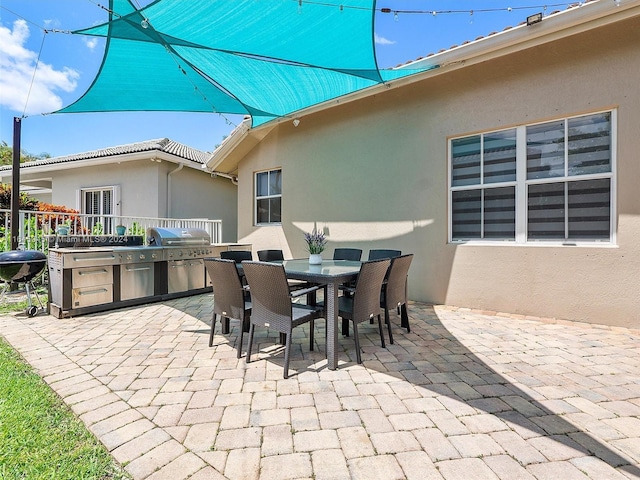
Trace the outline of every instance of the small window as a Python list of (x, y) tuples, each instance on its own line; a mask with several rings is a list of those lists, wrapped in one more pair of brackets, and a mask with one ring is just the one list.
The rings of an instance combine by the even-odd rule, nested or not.
[(91, 234), (99, 235), (104, 234), (112, 234), (114, 231), (114, 221), (113, 217), (114, 211), (114, 187), (100, 187), (102, 188), (81, 189), (81, 213), (86, 215), (84, 221), (85, 225)]
[(256, 218), (256, 224), (281, 224), (281, 218), (282, 171), (279, 169), (265, 172), (261, 172), (257, 173), (255, 178), (256, 192), (255, 196), (256, 200), (255, 206)]

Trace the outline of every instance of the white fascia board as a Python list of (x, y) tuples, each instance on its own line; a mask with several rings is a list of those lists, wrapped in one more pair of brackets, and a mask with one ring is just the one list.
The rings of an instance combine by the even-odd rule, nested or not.
[(213, 171), (218, 164), (232, 151), (234, 150), (237, 145), (241, 143), (243, 139), (247, 136), (249, 131), (251, 128), (251, 118), (247, 117), (237, 126), (233, 130), (212, 153), (209, 159), (203, 164), (202, 168), (211, 171)]
[[(161, 151), (149, 150), (147, 151), (139, 152), (108, 156), (77, 160), (71, 160), (58, 163), (52, 163), (34, 166), (29, 166), (25, 168), (24, 163), (21, 167), (21, 172), (25, 174), (34, 174), (87, 167), (92, 167), (113, 164), (119, 164), (124, 162), (145, 160), (158, 159), (184, 165), (195, 169), (200, 170), (202, 164)], [(8, 169), (0, 172), (0, 177), (12, 176), (12, 169)]]

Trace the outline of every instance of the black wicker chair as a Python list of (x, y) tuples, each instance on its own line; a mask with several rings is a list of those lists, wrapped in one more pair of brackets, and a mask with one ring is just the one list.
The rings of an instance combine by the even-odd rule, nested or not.
[(361, 261), (362, 251), (363, 250), (354, 248), (335, 248), (333, 255), (333, 260), (340, 260)]
[(252, 314), (250, 320), (249, 340), (247, 349), (246, 362), (250, 363), (255, 326), (270, 328), (285, 335), (284, 378), (288, 378), (292, 333), (293, 328), (310, 322), (310, 350), (313, 350), (313, 342), (314, 320), (323, 316), (323, 309), (319, 306), (300, 305), (292, 302), (293, 298), (306, 294), (321, 287), (316, 286), (292, 291), (289, 286), (283, 266), (273, 263), (244, 261), (242, 263), (245, 275), (252, 293)]
[(381, 343), (384, 349), (385, 344), (381, 318), (380, 295), (385, 276), (391, 263), (391, 259), (379, 259), (381, 260), (367, 261), (363, 262), (354, 287), (351, 291), (351, 295), (340, 296), (338, 300), (339, 304), (339, 316), (353, 323), (354, 337), (357, 363), (362, 364), (359, 338), (357, 324), (377, 317)]
[(230, 318), (241, 322), (237, 357), (240, 359), (243, 341), (243, 332), (249, 331), (249, 323), (252, 307), (242, 283), (235, 261), (230, 259), (208, 258), (203, 261), (213, 287), (214, 299), (214, 306), (209, 343), (210, 348), (213, 344), (214, 333), (217, 315), (221, 317), (223, 333), (228, 333)]
[(368, 260), (374, 260), (386, 258), (394, 258), (402, 255), (402, 252), (400, 250), (386, 249), (373, 249), (369, 251)]
[(413, 254), (408, 254), (403, 256), (392, 258), (386, 281), (383, 285), (380, 304), (385, 311), (385, 323), (387, 324), (390, 343), (393, 344), (393, 339), (389, 314), (390, 308), (396, 308), (401, 318), (401, 326), (406, 328), (408, 333), (410, 330), (407, 308), (407, 278), (409, 269), (413, 258)]
[(273, 250), (261, 250), (257, 252), (258, 257), (259, 261), (265, 262), (282, 261), (284, 260), (283, 250), (271, 249)]
[(252, 251), (232, 250), (230, 251), (224, 251), (220, 252), (220, 257), (223, 259), (229, 259), (233, 260), (237, 263), (241, 263), (243, 261), (248, 260), (252, 260)]
[[(363, 250), (354, 248), (335, 248), (333, 255), (333, 260), (340, 260), (361, 261), (362, 251)], [(354, 281), (338, 287), (344, 296), (351, 296), (350, 292), (355, 285)], [(349, 328), (347, 319), (343, 319), (342, 324), (342, 334), (349, 337)]]

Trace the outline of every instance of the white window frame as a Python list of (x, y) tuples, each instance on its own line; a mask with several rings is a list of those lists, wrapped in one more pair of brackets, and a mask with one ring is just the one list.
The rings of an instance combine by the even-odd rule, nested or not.
[(254, 209), (254, 226), (277, 226), (283, 224), (280, 222), (258, 222), (258, 201), (267, 199), (280, 198), (280, 216), (282, 216), (282, 188), (280, 194), (272, 194), (268, 195), (258, 196), (258, 175), (266, 173), (270, 174), (272, 173), (279, 172), (282, 180), (282, 168), (270, 168), (272, 169), (263, 170), (254, 172), (254, 187), (253, 191), (254, 195), (254, 199), (253, 203)]
[[(617, 222), (616, 185), (617, 157), (617, 109), (611, 109), (585, 113), (527, 124), (452, 137), (448, 141), (448, 166), (447, 173), (448, 195), (448, 242), (452, 244), (491, 245), (584, 246), (617, 246), (616, 229)], [(609, 239), (580, 240), (540, 239), (528, 240), (528, 193), (530, 185), (567, 183), (584, 180), (604, 179), (610, 178), (610, 206)], [(611, 142), (611, 168), (609, 172), (579, 175), (568, 175), (568, 142), (565, 138), (564, 176), (551, 177), (540, 179), (527, 179), (527, 144), (526, 135), (527, 127), (544, 124), (554, 121), (567, 121), (576, 118), (610, 112), (611, 124), (610, 136)], [(515, 185), (515, 239), (475, 239), (453, 240), (453, 191), (473, 190), (485, 191), (491, 188), (503, 187)], [(485, 135), (515, 129), (516, 129), (516, 182), (484, 183), (482, 167), (481, 161), (480, 182), (472, 185), (452, 186), (453, 160), (453, 141), (460, 139), (480, 135), (482, 147)], [(481, 228), (483, 228), (484, 207), (481, 212)], [(569, 209), (565, 208), (565, 219)], [(565, 205), (567, 204), (565, 190)], [(565, 137), (567, 130), (565, 126)]]
[[(77, 190), (78, 200), (78, 209), (83, 216), (89, 227), (93, 228), (93, 224), (89, 219), (94, 218), (103, 225), (103, 234), (113, 234), (115, 230), (114, 227), (116, 222), (114, 217), (120, 216), (120, 187), (115, 184), (110, 186), (86, 187)], [(93, 192), (100, 192), (101, 199), (105, 192), (111, 192), (111, 198), (110, 213), (106, 213), (102, 211), (98, 213), (87, 212), (86, 198), (86, 194)], [(99, 205), (103, 205), (102, 199)]]

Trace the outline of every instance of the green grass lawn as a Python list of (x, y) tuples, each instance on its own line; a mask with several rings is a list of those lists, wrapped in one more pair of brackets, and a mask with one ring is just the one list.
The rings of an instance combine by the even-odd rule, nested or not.
[(0, 339), (0, 479), (39, 480), (43, 479), (62, 480), (106, 480), (130, 478), (84, 425), (50, 388), (1, 337)]
[[(0, 292), (5, 292), (0, 294), (0, 315), (13, 313), (16, 312), (25, 312), (28, 306), (28, 301), (26, 297), (26, 293), (22, 290), (17, 292), (8, 291), (5, 284), (0, 284)], [(41, 302), (46, 305), (47, 299), (47, 290), (43, 287), (38, 287), (36, 290)], [(31, 296), (32, 304), (39, 308), (40, 306), (36, 298), (36, 292), (32, 291)]]

